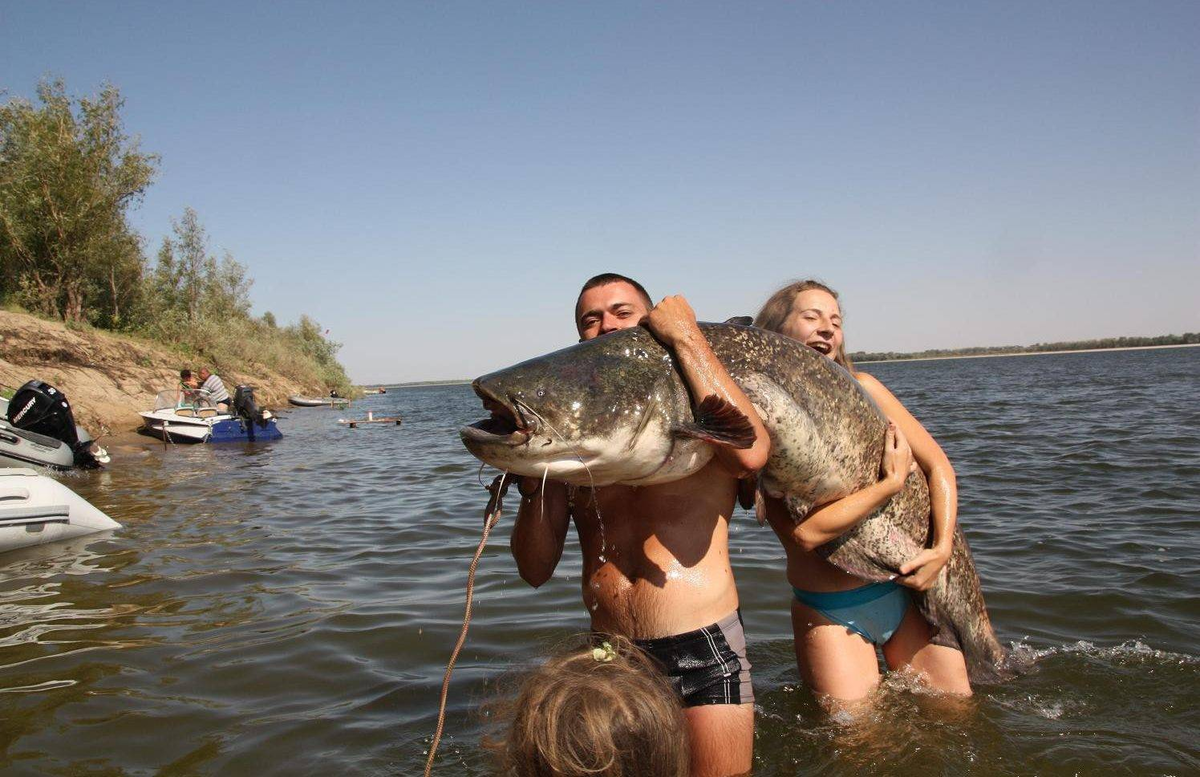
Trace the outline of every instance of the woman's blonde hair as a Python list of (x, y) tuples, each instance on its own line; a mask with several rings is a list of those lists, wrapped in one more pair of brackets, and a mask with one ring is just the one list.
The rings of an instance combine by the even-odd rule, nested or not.
[(499, 739), (485, 740), (485, 745), (498, 753), (502, 774), (517, 777), (579, 777), (597, 775), (608, 777), (686, 777), (689, 769), (689, 746), (681, 701), (655, 661), (623, 637), (610, 636), (551, 658), (525, 678), (515, 698), (499, 708), (501, 723), (508, 722), (507, 729)]
[[(796, 296), (803, 291), (820, 290), (829, 294), (836, 300), (840, 299), (838, 293), (822, 282), (812, 279), (806, 279), (789, 283), (775, 292), (764, 304), (755, 319), (754, 325), (760, 328), (780, 333), (792, 311)], [(843, 341), (833, 356), (834, 361), (853, 373), (853, 364), (846, 354), (844, 336)]]

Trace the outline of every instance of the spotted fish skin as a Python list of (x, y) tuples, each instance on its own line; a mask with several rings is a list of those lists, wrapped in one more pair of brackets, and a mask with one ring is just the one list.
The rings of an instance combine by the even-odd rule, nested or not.
[[(480, 396), (515, 406), (553, 429), (552, 435), (535, 422), (527, 442), (491, 440), (467, 427), (461, 433), (469, 450), (484, 461), (519, 474), (555, 477), (578, 485), (639, 484), (671, 481), (694, 473), (712, 457), (712, 446), (680, 431), (693, 422), (691, 398), (669, 351), (641, 327), (615, 332), (480, 378), (473, 383)], [(814, 507), (852, 493), (878, 480), (887, 419), (850, 373), (827, 357), (787, 337), (752, 327), (733, 324), (700, 324), (700, 328), (721, 363), (757, 409), (773, 443), (768, 461), (759, 476), (759, 488), (767, 495), (782, 499), (797, 523)], [(848, 532), (817, 550), (834, 565), (869, 582), (895, 579), (902, 564), (931, 544), (929, 489), (922, 471), (911, 474), (900, 492)], [(961, 531), (956, 529), (951, 556), (929, 592), (912, 592), (915, 604), (935, 631), (934, 643), (962, 649), (973, 681), (1001, 677), (1005, 653), (992, 628), (969, 547)], [(589, 461), (586, 474), (571, 457)]]

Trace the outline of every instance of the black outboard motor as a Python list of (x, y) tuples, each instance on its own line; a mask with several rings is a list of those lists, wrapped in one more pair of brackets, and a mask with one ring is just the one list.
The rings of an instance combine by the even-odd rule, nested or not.
[(254, 388), (245, 384), (236, 386), (233, 402), (233, 408), (236, 415), (249, 423), (256, 423), (262, 427), (267, 427), (267, 420), (264, 416), (263, 412), (256, 404), (253, 394)]
[(14, 427), (37, 434), (41, 434), (66, 443), (73, 450), (76, 466), (91, 468), (101, 466), (92, 452), (92, 440), (80, 440), (69, 403), (65, 395), (53, 386), (38, 380), (31, 380), (19, 388), (9, 402), (7, 420)]

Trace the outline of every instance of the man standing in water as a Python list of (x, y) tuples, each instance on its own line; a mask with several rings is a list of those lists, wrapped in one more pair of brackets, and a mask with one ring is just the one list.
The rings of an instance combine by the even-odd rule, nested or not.
[(667, 297), (655, 307), (645, 289), (631, 278), (609, 273), (588, 280), (577, 299), (575, 318), (581, 342), (642, 323), (673, 355), (695, 405), (712, 395), (734, 407), (748, 418), (757, 437), (750, 448), (740, 449), (718, 445), (713, 460), (696, 474), (675, 482), (637, 487), (623, 485), (573, 489), (565, 484), (528, 476), (519, 480), (521, 502), (510, 546), (522, 578), (537, 588), (549, 579), (560, 560), (570, 519), (574, 519), (583, 555), (583, 597), (595, 632), (625, 635), (660, 661), (682, 697), (690, 733), (692, 775), (737, 775), (751, 770), (753, 745), (753, 698), (737, 593), (728, 556), (728, 523), (737, 497), (738, 479), (765, 466), (771, 443), (754, 408), (717, 359), (699, 329), (692, 309), (681, 296)]

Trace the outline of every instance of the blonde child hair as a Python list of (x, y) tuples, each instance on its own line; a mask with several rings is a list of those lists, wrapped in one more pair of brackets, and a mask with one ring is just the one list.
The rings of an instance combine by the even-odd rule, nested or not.
[(524, 679), (515, 698), (501, 711), (509, 723), (501, 740), (487, 743), (499, 756), (501, 773), (515, 777), (687, 777), (689, 765), (689, 746), (681, 701), (655, 661), (625, 638), (606, 636), (548, 659)]

